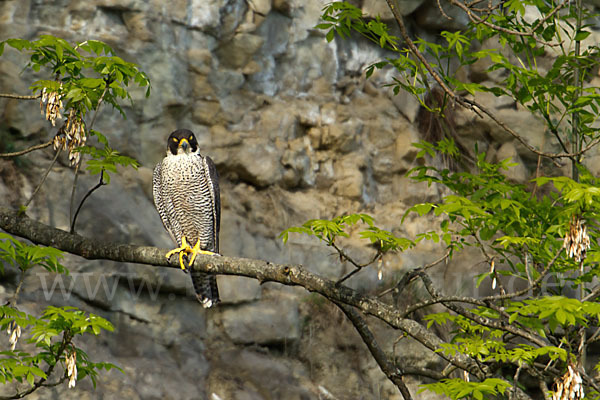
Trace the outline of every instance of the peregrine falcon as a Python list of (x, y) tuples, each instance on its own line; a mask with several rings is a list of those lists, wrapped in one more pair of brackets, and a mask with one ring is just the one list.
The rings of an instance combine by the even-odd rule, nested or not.
[[(153, 195), (156, 208), (167, 231), (179, 247), (167, 253), (165, 257), (170, 258), (173, 254), (178, 253), (181, 268), (185, 271), (184, 255), (191, 254), (187, 266), (192, 265), (197, 254), (219, 255), (220, 205), (219, 180), (215, 165), (211, 158), (200, 154), (197, 141), (193, 133), (186, 129), (180, 129), (171, 133), (168, 139), (166, 157), (156, 165), (153, 175)], [(220, 302), (215, 275), (192, 271), (191, 276), (196, 295), (203, 307), (208, 308)]]

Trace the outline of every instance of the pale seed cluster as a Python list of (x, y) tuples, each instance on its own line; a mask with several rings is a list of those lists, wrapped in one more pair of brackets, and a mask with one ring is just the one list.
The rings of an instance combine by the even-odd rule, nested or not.
[(490, 264), (490, 275), (493, 276), (492, 281), (492, 290), (494, 290), (496, 288), (497, 284), (497, 277), (495, 271), (495, 260), (492, 260)]
[(556, 382), (556, 389), (551, 400), (577, 400), (585, 398), (582, 382), (582, 379), (579, 373), (570, 363), (568, 369), (564, 376), (560, 380)]
[(15, 351), (14, 350), (16, 346), (17, 342), (21, 335), (21, 328), (14, 320), (9, 323), (7, 330), (7, 334), (9, 335), (9, 342), (11, 345), (11, 351)]
[(578, 262), (585, 258), (587, 249), (590, 249), (590, 240), (584, 223), (577, 217), (573, 216), (570, 225), (569, 230), (564, 239), (563, 246), (566, 250), (567, 256), (574, 259)]
[(74, 149), (84, 145), (87, 139), (85, 132), (85, 126), (80, 114), (73, 109), (71, 109), (67, 118), (67, 121), (54, 138), (53, 145), (55, 150), (62, 148), (62, 150), (68, 150), (69, 156), (70, 164), (74, 165), (78, 163), (80, 159), (80, 152), (74, 151)]
[(61, 98), (62, 96), (56, 91), (48, 91), (45, 87), (42, 91), (42, 96), (40, 102), (40, 106), (42, 115), (55, 126), (56, 120), (62, 118), (60, 111), (62, 109), (63, 105)]
[(77, 378), (76, 354), (74, 350), (73, 351), (68, 355), (67, 355), (65, 359), (65, 363), (67, 368), (67, 375), (69, 379), (68, 387), (71, 388), (75, 387)]

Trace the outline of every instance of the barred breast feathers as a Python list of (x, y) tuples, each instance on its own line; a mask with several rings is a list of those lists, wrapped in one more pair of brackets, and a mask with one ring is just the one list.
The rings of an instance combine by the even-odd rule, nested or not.
[(155, 197), (156, 205), (164, 225), (180, 246), (182, 235), (192, 244), (200, 239), (202, 249), (218, 252), (218, 235), (220, 211), (216, 209), (218, 186), (216, 188), (210, 172), (212, 160), (200, 155), (172, 155), (164, 158), (162, 162), (155, 168)]

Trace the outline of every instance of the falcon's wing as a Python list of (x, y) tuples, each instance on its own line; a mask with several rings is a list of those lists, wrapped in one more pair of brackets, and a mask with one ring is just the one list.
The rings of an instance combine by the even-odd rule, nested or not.
[(157, 210), (164, 226), (175, 243), (180, 244), (174, 232), (168, 212), (169, 210), (174, 208), (169, 196), (163, 196), (162, 181), (162, 162), (159, 162), (156, 166), (153, 172), (153, 196), (156, 210)]
[(205, 162), (208, 168), (209, 179), (209, 183), (210, 187), (214, 205), (213, 210), (213, 229), (214, 235), (213, 239), (215, 244), (214, 252), (219, 253), (219, 240), (220, 226), (221, 206), (220, 197), (219, 178), (217, 170), (215, 165), (213, 161), (209, 156), (205, 156)]

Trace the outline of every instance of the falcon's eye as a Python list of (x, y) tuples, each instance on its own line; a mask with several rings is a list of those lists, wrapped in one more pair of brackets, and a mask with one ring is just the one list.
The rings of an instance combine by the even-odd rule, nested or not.
[(190, 136), (188, 140), (191, 141), (193, 138), (193, 136)]
[(174, 142), (178, 142), (178, 139), (177, 138), (173, 138), (172, 139)]

